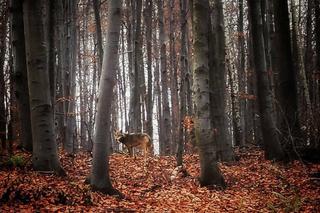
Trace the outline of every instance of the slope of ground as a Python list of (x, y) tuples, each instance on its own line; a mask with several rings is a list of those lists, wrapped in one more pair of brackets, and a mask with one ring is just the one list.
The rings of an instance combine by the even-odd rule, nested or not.
[[(186, 169), (189, 175), (184, 178), (181, 174), (172, 179), (172, 173), (175, 168), (175, 157), (157, 157), (149, 158), (145, 167), (143, 157), (131, 158), (125, 155), (117, 154), (112, 155), (110, 160), (112, 184), (125, 195), (125, 199), (120, 199), (104, 195), (90, 190), (89, 186), (84, 184), (85, 178), (89, 174), (91, 162), (88, 154), (78, 154), (73, 158), (61, 153), (61, 161), (68, 174), (67, 178), (60, 178), (50, 174), (39, 174), (33, 171), (29, 162), (24, 169), (0, 169), (0, 212), (10, 212), (22, 211), (26, 212), (43, 211), (56, 211), (60, 212), (69, 210), (75, 212), (81, 211), (88, 212), (320, 212), (320, 179), (314, 175), (320, 171), (320, 165), (313, 164), (305, 165), (299, 162), (294, 162), (288, 165), (278, 165), (264, 160), (262, 152), (256, 149), (252, 149), (240, 154), (240, 161), (230, 164), (221, 164), (221, 169), (228, 185), (227, 189), (223, 190), (214, 187), (210, 189), (199, 187), (196, 177), (199, 173), (199, 160), (197, 155), (187, 155), (184, 159)], [(19, 154), (30, 161), (30, 156), (24, 153)]]

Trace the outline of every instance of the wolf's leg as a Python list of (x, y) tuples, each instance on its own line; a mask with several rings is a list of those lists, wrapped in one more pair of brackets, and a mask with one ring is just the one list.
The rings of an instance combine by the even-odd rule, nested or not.
[(133, 148), (132, 147), (128, 147), (128, 149), (130, 157), (133, 157)]

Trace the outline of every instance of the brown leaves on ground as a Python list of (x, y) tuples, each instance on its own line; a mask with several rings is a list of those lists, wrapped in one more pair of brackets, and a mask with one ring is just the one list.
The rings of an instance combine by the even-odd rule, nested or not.
[[(12, 170), (4, 169), (0, 172), (0, 212), (14, 212), (18, 210), (26, 212), (43, 211), (56, 211), (61, 212), (69, 210), (76, 212), (82, 211), (87, 212), (320, 212), (320, 178), (312, 176), (320, 171), (320, 165), (307, 165), (297, 162), (285, 166), (276, 164), (263, 160), (262, 152), (254, 149), (240, 154), (241, 158), (239, 162), (220, 165), (228, 186), (227, 190), (200, 188), (196, 177), (199, 173), (199, 160), (197, 155), (187, 155), (184, 159), (186, 171), (190, 174), (179, 175), (175, 174), (175, 157), (150, 157), (145, 165), (143, 157), (131, 158), (125, 155), (115, 154), (110, 158), (112, 185), (126, 195), (126, 199), (119, 199), (96, 192), (92, 192), (84, 182), (90, 170), (91, 160), (88, 154), (80, 153), (73, 158), (62, 153), (61, 161), (68, 174), (67, 178), (62, 178), (49, 174), (42, 174), (32, 171), (30, 163), (23, 170), (19, 169)], [(177, 176), (172, 178), (173, 173)], [(26, 158), (31, 157), (24, 154)]]

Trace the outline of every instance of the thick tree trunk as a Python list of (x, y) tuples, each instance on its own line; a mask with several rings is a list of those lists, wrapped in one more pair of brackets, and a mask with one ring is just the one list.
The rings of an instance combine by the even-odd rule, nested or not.
[(232, 147), (232, 141), (228, 136), (226, 112), (226, 90), (225, 92), (226, 84), (225, 53), (226, 55), (225, 46), (224, 22), (223, 7), (221, 0), (215, 0), (215, 6), (212, 14), (213, 18), (213, 27), (210, 31), (209, 44), (209, 58), (210, 86), (212, 92), (210, 98), (211, 104), (210, 109), (211, 107), (212, 125), (215, 132), (216, 130), (215, 141), (217, 141), (218, 157), (223, 161), (232, 161), (234, 158)]
[(13, 52), (14, 80), (15, 95), (17, 101), (19, 116), (21, 127), (20, 141), (24, 149), (28, 151), (32, 151), (32, 133), (31, 128), (30, 109), (29, 100), (28, 85), (26, 61), (25, 44), (24, 30), (23, 21), (23, 2), (19, 0), (11, 0), (12, 15), (11, 19), (12, 27), (12, 42)]
[(49, 77), (47, 59), (48, 49), (47, 51), (48, 43), (45, 30), (48, 28), (43, 25), (44, 21), (44, 12), (48, 10), (49, 1), (37, 0), (26, 0), (23, 5), (24, 21), (25, 39), (27, 58), (28, 81), (31, 115), (31, 121), (33, 141), (33, 151), (32, 160), (34, 169), (38, 171), (53, 171), (62, 176), (64, 173), (59, 161), (57, 151), (57, 147), (55, 139), (54, 130), (53, 112), (54, 108), (51, 102)]
[(93, 162), (90, 179), (91, 185), (94, 189), (101, 191), (107, 194), (119, 194), (112, 186), (109, 174), (109, 168), (107, 154), (107, 149), (108, 143), (111, 143), (110, 138), (110, 129), (111, 121), (113, 88), (115, 84), (116, 72), (118, 65), (118, 47), (120, 30), (121, 8), (121, 1), (117, 0), (110, 0), (108, 7), (108, 25), (106, 46), (105, 46), (102, 69), (99, 87), (99, 99), (97, 108), (96, 123), (93, 152)]
[(193, 83), (194, 81), (194, 99), (196, 106), (195, 124), (196, 138), (199, 147), (200, 165), (200, 183), (202, 186), (206, 186), (215, 184), (223, 187), (225, 186), (225, 182), (217, 164), (217, 160), (216, 149), (217, 145), (215, 139), (217, 132), (214, 131), (210, 116), (210, 96), (209, 73), (209, 48), (208, 39), (209, 33), (208, 29), (209, 23), (208, 24), (209, 16), (209, 4), (208, 0), (193, 0), (193, 14), (194, 58)]
[[(131, 73), (130, 77), (131, 81), (131, 87), (132, 89), (130, 95), (130, 111), (129, 118), (130, 132), (141, 132), (142, 128), (142, 124), (141, 103), (141, 93), (142, 95), (141, 86), (141, 79), (144, 78), (143, 72), (142, 61), (142, 53), (141, 55), (142, 47), (141, 22), (141, 18), (142, 0), (132, 1), (131, 3), (132, 13), (132, 17), (131, 21), (132, 25), (132, 52), (131, 57), (132, 55), (131, 62)], [(129, 59), (129, 65), (130, 61)], [(130, 64), (129, 68), (130, 69)]]
[(275, 0), (273, 3), (274, 9), (275, 31), (275, 35), (277, 52), (275, 61), (276, 71), (279, 75), (278, 80), (279, 97), (278, 98), (280, 105), (278, 109), (280, 110), (280, 121), (281, 141), (284, 145), (290, 149), (291, 154), (295, 154), (292, 152), (300, 136), (301, 137), (299, 124), (297, 104), (297, 94), (296, 75), (293, 68), (293, 64), (291, 48), (291, 38), (289, 26), (288, 2)]
[(262, 19), (261, 12), (261, 0), (249, 0), (248, 3), (250, 10), (252, 29), (253, 46), (254, 54), (255, 68), (257, 76), (258, 94), (259, 107), (261, 123), (265, 152), (265, 158), (271, 160), (284, 160), (284, 154), (281, 147), (277, 132), (276, 126), (273, 117), (274, 112), (272, 102), (272, 96), (271, 91), (269, 85), (268, 73), (266, 64), (266, 60), (264, 44)]
[(77, 0), (72, 0), (68, 2), (66, 14), (67, 22), (68, 23), (67, 28), (68, 31), (66, 39), (67, 39), (67, 51), (68, 49), (67, 56), (68, 58), (66, 62), (67, 64), (65, 72), (65, 97), (69, 98), (66, 103), (65, 110), (65, 119), (64, 149), (69, 153), (74, 153), (74, 151), (76, 140), (76, 131), (75, 108), (75, 97), (76, 87), (75, 89), (76, 84), (75, 80), (76, 70), (77, 48), (76, 50), (77, 45), (76, 26), (77, 4)]
[(160, 154), (165, 155), (166, 155), (170, 154), (171, 142), (171, 127), (170, 112), (168, 96), (168, 73), (167, 66), (166, 47), (165, 36), (164, 25), (165, 19), (163, 13), (163, 0), (158, 0), (158, 5), (159, 27), (159, 32), (160, 54), (160, 65), (161, 75), (162, 91), (161, 89), (162, 95), (162, 104), (163, 128), (162, 135), (159, 136), (164, 138), (163, 139), (164, 145), (163, 150), (160, 150)]

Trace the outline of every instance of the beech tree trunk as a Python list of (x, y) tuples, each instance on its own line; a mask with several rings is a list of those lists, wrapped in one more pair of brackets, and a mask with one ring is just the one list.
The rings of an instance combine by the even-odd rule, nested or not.
[(250, 10), (250, 15), (252, 26), (252, 32), (253, 46), (255, 66), (255, 70), (257, 75), (258, 95), (259, 106), (261, 126), (262, 130), (265, 153), (265, 158), (269, 160), (284, 160), (284, 154), (281, 147), (275, 123), (273, 116), (274, 111), (272, 103), (272, 94), (269, 85), (268, 73), (267, 69), (265, 51), (263, 33), (263, 28), (261, 12), (261, 0), (249, 0), (248, 3)]
[(172, 117), (171, 121), (172, 131), (172, 141), (171, 145), (170, 150), (172, 154), (176, 152), (177, 143), (179, 135), (179, 109), (178, 88), (178, 76), (177, 69), (176, 52), (175, 45), (176, 45), (174, 32), (175, 28), (174, 11), (175, 4), (175, 0), (170, 0), (169, 3), (169, 22), (170, 20), (169, 27), (169, 41), (170, 61), (169, 59), (170, 67), (170, 80), (171, 102), (171, 111)]
[(102, 70), (99, 87), (99, 99), (97, 107), (96, 124), (95, 134), (93, 144), (94, 144), (93, 151), (93, 162), (90, 179), (91, 186), (95, 189), (108, 194), (119, 194), (112, 186), (109, 174), (109, 169), (107, 153), (108, 142), (110, 145), (111, 141), (110, 139), (111, 133), (110, 131), (111, 121), (113, 88), (115, 84), (116, 74), (118, 66), (118, 52), (120, 28), (121, 10), (121, 0), (110, 0), (108, 6), (108, 24), (106, 45), (104, 51)]
[(240, 146), (244, 146), (245, 144), (245, 134), (246, 130), (245, 121), (246, 112), (245, 109), (246, 103), (246, 99), (243, 94), (246, 94), (245, 86), (246, 80), (245, 75), (246, 77), (245, 68), (246, 70), (245, 63), (245, 45), (244, 22), (244, 5), (243, 0), (239, 0), (238, 2), (239, 6), (238, 28), (238, 80), (239, 90), (238, 94), (239, 104), (239, 129), (237, 128), (236, 127), (235, 131), (239, 131), (239, 139), (240, 140), (236, 141), (236, 145)]
[(146, 28), (146, 34), (147, 54), (147, 66), (148, 80), (148, 84), (147, 89), (148, 87), (146, 106), (147, 117), (146, 122), (146, 130), (152, 139), (153, 137), (153, 98), (152, 83), (153, 79), (152, 70), (152, 13), (153, 1), (151, 0), (147, 0), (146, 3), (144, 17)]
[(45, 30), (48, 29), (44, 24), (44, 14), (49, 11), (48, 6), (50, 1), (46, 0), (25, 0), (23, 7), (24, 21), (25, 39), (27, 59), (28, 82), (31, 116), (31, 122), (33, 141), (33, 151), (32, 160), (34, 169), (38, 171), (53, 171), (60, 175), (65, 175), (58, 158), (56, 141), (55, 141), (53, 112), (54, 108), (52, 102), (50, 94), (50, 84), (47, 57), (48, 52), (47, 47), (49, 46)]
[(163, 139), (164, 145), (162, 150), (160, 150), (160, 154), (162, 155), (166, 155), (170, 154), (171, 142), (171, 127), (170, 112), (168, 96), (168, 73), (167, 66), (166, 47), (165, 36), (164, 25), (165, 19), (163, 13), (163, 0), (158, 0), (158, 5), (159, 27), (159, 32), (160, 54), (160, 64), (161, 78), (162, 88), (161, 92), (162, 96), (162, 110), (163, 122), (162, 126), (163, 128), (162, 135), (159, 136), (164, 138)]
[(2, 4), (0, 10), (1, 19), (0, 26), (0, 141), (2, 149), (3, 150), (7, 149), (6, 148), (6, 128), (7, 120), (5, 102), (5, 93), (6, 95), (5, 86), (5, 81), (4, 76), (5, 68), (4, 70), (5, 55), (7, 47), (6, 43), (7, 31), (8, 11), (9, 1), (7, 0), (1, 3), (4, 3)]
[(280, 139), (283, 144), (288, 148), (290, 153), (294, 155), (293, 151), (294, 147), (298, 141), (298, 138), (301, 137), (298, 115), (297, 100), (297, 88), (296, 73), (294, 72), (291, 48), (291, 36), (289, 26), (288, 1), (277, 1), (277, 0), (273, 2), (274, 10), (275, 32), (276, 45), (275, 47), (277, 52), (275, 62), (276, 71), (279, 75), (278, 79), (279, 85), (278, 83), (279, 96), (278, 98), (280, 105), (278, 109), (280, 112), (280, 130), (282, 135)]
[(131, 64), (128, 69), (132, 68), (130, 77), (131, 81), (130, 106), (129, 123), (131, 132), (142, 132), (142, 114), (141, 110), (142, 104), (141, 98), (142, 90), (143, 86), (141, 84), (144, 77), (143, 71), (143, 67), (141, 63), (143, 63), (142, 54), (142, 45), (141, 22), (141, 18), (142, 0), (132, 1), (131, 3), (132, 13), (131, 17), (132, 29), (132, 47), (131, 52), (132, 50), (131, 57), (133, 57), (129, 60), (129, 64), (131, 59)]
[(16, 97), (18, 108), (19, 116), (21, 127), (20, 141), (24, 149), (28, 151), (32, 151), (32, 135), (30, 114), (29, 95), (28, 90), (27, 67), (26, 63), (25, 42), (23, 20), (23, 2), (19, 0), (11, 0), (12, 16), (11, 15), (12, 32), (13, 59), (14, 73), (14, 86), (15, 90), (14, 92)]
[(99, 78), (101, 73), (102, 59), (103, 55), (102, 38), (101, 22), (100, 15), (100, 0), (93, 0), (93, 7), (95, 20), (96, 26), (97, 45), (98, 53), (98, 67), (99, 69), (98, 74), (98, 78)]
[(186, 82), (188, 77), (187, 74), (187, 62), (188, 58), (187, 53), (187, 45), (186, 36), (188, 20), (187, 17), (187, 0), (179, 0), (180, 6), (180, 22), (181, 38), (180, 61), (180, 89), (179, 93), (180, 101), (180, 115), (179, 132), (179, 136), (177, 146), (176, 158), (177, 160), (177, 166), (181, 166), (183, 163), (183, 156), (186, 132), (186, 131), (183, 124), (185, 116), (186, 116), (186, 102), (187, 104), (186, 95)]
[(213, 20), (212, 27), (210, 31), (209, 42), (209, 65), (211, 93), (210, 99), (211, 103), (211, 115), (213, 128), (216, 133), (214, 140), (217, 142), (218, 156), (222, 161), (232, 161), (234, 158), (232, 147), (232, 143), (231, 136), (229, 139), (228, 134), (226, 112), (226, 90), (225, 92), (226, 84), (226, 79), (225, 56), (226, 53), (225, 48), (224, 19), (223, 10), (223, 6), (221, 0), (215, 0), (215, 3), (213, 11), (211, 15)]
[(217, 132), (214, 131), (210, 115), (210, 101), (209, 68), (209, 48), (208, 39), (209, 33), (208, 29), (209, 23), (209, 4), (208, 0), (193, 0), (193, 33), (194, 39), (193, 43), (194, 49), (194, 60), (193, 77), (194, 99), (196, 107), (195, 116), (195, 130), (197, 143), (199, 148), (200, 166), (200, 184), (203, 186), (213, 185), (213, 184), (225, 187), (225, 182), (217, 164), (217, 156), (216, 151), (217, 145), (217, 141), (215, 140)]

